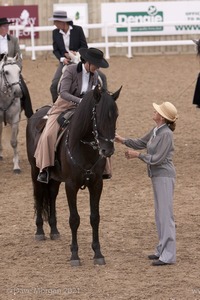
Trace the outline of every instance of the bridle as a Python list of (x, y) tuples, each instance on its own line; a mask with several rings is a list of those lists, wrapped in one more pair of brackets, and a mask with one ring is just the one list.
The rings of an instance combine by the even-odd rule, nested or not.
[[(2, 65), (0, 73), (1, 77), (1, 80), (0, 93), (4, 95), (3, 96), (7, 97), (11, 97), (13, 95), (12, 91), (14, 86), (19, 84), (21, 87), (21, 81), (19, 76), (19, 81), (11, 83), (10, 84), (7, 78), (6, 73), (5, 66), (9, 65), (13, 65), (17, 63), (15, 62), (7, 62)], [(3, 111), (3, 118), (5, 126), (7, 125), (6, 117), (6, 113), (7, 111), (12, 105), (14, 103), (15, 97), (13, 96), (10, 103), (4, 108), (1, 108), (0, 106), (0, 110)]]
[[(99, 133), (97, 129), (96, 112), (96, 104), (92, 110), (92, 116), (91, 120), (93, 120), (93, 128), (92, 133), (94, 137), (94, 141), (90, 141), (82, 140), (80, 142), (87, 145), (91, 146), (95, 151), (98, 150), (99, 154), (101, 149), (100, 147), (100, 144), (99, 139), (104, 140), (104, 141), (113, 143), (114, 142), (114, 138), (112, 139), (107, 138), (99, 135)], [(93, 170), (96, 165), (101, 159), (105, 158), (106, 157), (102, 154), (101, 153), (96, 161), (89, 170), (84, 168), (79, 164), (77, 162), (74, 157), (73, 157), (69, 148), (68, 142), (69, 134), (69, 129), (67, 133), (66, 143), (67, 151), (70, 158), (74, 165), (78, 166), (84, 173), (85, 181), (84, 185), (79, 189), (85, 189), (91, 177), (94, 173)]]
[[(9, 91), (11, 94), (12, 90), (12, 87), (19, 84), (21, 87), (21, 81), (19, 76), (19, 81), (11, 83), (9, 83), (9, 82), (6, 75), (5, 66), (10, 65), (14, 65), (17, 63), (15, 62), (7, 62), (3, 64), (1, 68), (2, 69), (0, 73), (2, 78), (3, 78), (2, 82), (4, 82), (4, 84), (3, 89), (0, 89), (0, 92), (6, 95), (6, 94), (10, 96)], [(4, 89), (5, 86), (5, 91)], [(2, 85), (1, 86), (2, 88)]]
[(100, 135), (97, 129), (96, 112), (96, 107), (95, 105), (92, 111), (93, 128), (93, 130), (92, 132), (94, 137), (94, 141), (90, 141), (90, 142), (83, 140), (81, 140), (81, 142), (90, 146), (95, 150), (99, 150), (100, 152), (100, 146), (99, 139), (100, 139), (106, 142), (110, 142), (112, 143), (114, 142), (114, 138), (112, 139), (107, 138)]

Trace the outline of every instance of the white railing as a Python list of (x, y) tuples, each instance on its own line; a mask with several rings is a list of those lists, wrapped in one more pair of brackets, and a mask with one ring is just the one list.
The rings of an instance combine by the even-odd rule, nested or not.
[[(92, 43), (88, 43), (89, 47), (105, 48), (105, 58), (109, 60), (110, 56), (109, 47), (126, 47), (128, 50), (127, 55), (128, 59), (132, 57), (132, 48), (137, 47), (143, 47), (166, 46), (195, 45), (191, 37), (191, 40), (177, 40), (143, 41), (134, 41), (136, 42), (131, 41), (132, 36), (134, 36), (134, 32), (130, 31), (132, 27), (165, 26), (188, 25), (198, 25), (196, 20), (196, 22), (189, 21), (191, 22), (170, 22), (164, 23), (166, 22), (142, 23), (117, 23), (103, 24), (99, 23), (93, 24), (88, 24), (82, 25), (83, 29), (104, 29), (104, 42)], [(53, 49), (52, 45), (47, 45), (35, 46), (35, 32), (44, 32), (51, 31), (56, 27), (52, 26), (33, 26), (32, 23), (30, 27), (24, 27), (20, 25), (16, 24), (15, 26), (10, 26), (10, 29), (15, 31), (17, 37), (19, 34), (20, 30), (24, 30), (26, 32), (30, 32), (31, 38), (31, 46), (27, 46), (23, 44), (20, 44), (20, 48), (26, 51), (32, 52), (32, 60), (36, 60), (36, 51), (52, 51)], [(129, 29), (124, 33), (124, 37), (126, 37), (128, 41), (120, 42), (109, 42), (109, 38), (108, 31), (110, 27), (116, 27), (114, 28), (125, 27)], [(179, 36), (184, 33), (178, 32)], [(200, 34), (197, 31), (196, 34)]]

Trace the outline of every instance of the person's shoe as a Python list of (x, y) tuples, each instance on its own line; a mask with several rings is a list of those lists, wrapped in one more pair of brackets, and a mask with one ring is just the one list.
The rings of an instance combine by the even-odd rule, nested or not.
[(160, 260), (156, 260), (152, 262), (152, 266), (159, 266), (168, 265), (168, 263), (166, 263)]
[(37, 180), (38, 181), (42, 183), (44, 183), (48, 184), (49, 180), (49, 173), (48, 168), (46, 168), (41, 171), (40, 172), (38, 175)]
[(148, 255), (148, 259), (152, 260), (156, 260), (160, 258), (159, 257), (153, 254), (154, 255)]
[(111, 179), (112, 175), (110, 174), (103, 174), (102, 177), (104, 179)]

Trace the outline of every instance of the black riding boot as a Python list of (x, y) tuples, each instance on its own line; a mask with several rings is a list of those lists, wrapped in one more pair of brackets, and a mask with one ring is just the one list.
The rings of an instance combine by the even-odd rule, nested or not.
[(22, 95), (21, 102), (21, 107), (24, 111), (26, 117), (29, 118), (32, 116), (33, 112), (31, 100), (29, 92), (25, 82), (21, 74), (21, 86), (23, 97)]

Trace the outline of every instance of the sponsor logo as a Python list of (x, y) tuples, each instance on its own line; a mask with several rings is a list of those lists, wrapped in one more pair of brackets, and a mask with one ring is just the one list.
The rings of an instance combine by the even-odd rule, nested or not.
[[(116, 22), (119, 23), (128, 23), (132, 24), (137, 23), (142, 23), (143, 25), (146, 23), (153, 23), (158, 22), (156, 23), (163, 22), (164, 20), (163, 11), (158, 11), (156, 7), (154, 6), (149, 6), (148, 10), (147, 11), (137, 12), (120, 12), (116, 14)], [(148, 26), (143, 26), (131, 27), (131, 31), (135, 32), (156, 31), (163, 31), (163, 26), (147, 25)], [(125, 27), (121, 27), (117, 28), (117, 32), (125, 32), (129, 31), (127, 26)]]

